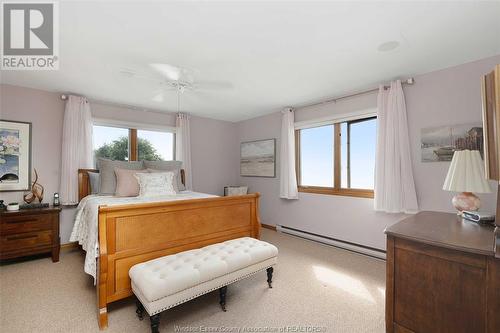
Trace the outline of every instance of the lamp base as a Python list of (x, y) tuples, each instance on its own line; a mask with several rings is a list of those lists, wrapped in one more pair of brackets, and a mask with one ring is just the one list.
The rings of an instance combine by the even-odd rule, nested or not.
[(461, 192), (463, 193), (459, 193), (453, 197), (452, 202), (453, 206), (460, 212), (465, 211), (463, 210), (472, 211), (477, 211), (480, 207), (480, 199), (474, 194), (470, 192)]

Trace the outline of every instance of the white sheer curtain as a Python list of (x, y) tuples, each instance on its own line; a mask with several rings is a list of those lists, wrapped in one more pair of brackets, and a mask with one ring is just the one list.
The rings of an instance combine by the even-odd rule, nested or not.
[(92, 118), (89, 103), (85, 97), (74, 96), (70, 95), (66, 102), (63, 125), (62, 146), (62, 159), (60, 189), (60, 200), (63, 205), (69, 205), (78, 203), (78, 168), (93, 168), (92, 123)]
[(295, 165), (295, 140), (294, 117), (294, 112), (292, 108), (287, 108), (282, 111), (281, 137), (280, 158), (281, 158), (280, 169), (280, 197), (286, 199), (298, 199), (298, 194)]
[(178, 113), (176, 120), (176, 160), (182, 161), (183, 167), (185, 171), (185, 186), (187, 190), (192, 190), (192, 179), (191, 156), (190, 133), (190, 120), (187, 114)]
[(378, 100), (378, 114), (377, 119), (378, 123), (375, 180), (375, 195), (374, 202), (375, 210), (391, 213), (416, 213), (418, 208), (411, 161), (405, 98), (400, 80), (391, 82), (390, 88), (386, 90), (380, 85)]

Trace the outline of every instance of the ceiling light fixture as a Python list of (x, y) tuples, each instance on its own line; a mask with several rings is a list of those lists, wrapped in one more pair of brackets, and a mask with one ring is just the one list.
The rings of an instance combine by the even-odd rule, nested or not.
[(391, 51), (399, 47), (400, 43), (397, 41), (390, 41), (383, 43), (378, 46), (377, 50), (381, 52), (386, 52)]

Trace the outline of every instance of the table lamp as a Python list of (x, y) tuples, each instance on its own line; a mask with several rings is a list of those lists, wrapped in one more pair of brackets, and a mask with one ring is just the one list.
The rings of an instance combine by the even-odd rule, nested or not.
[(462, 151), (455, 151), (443, 186), (443, 190), (457, 192), (461, 192), (454, 196), (452, 200), (452, 204), (460, 213), (465, 210), (468, 211), (475, 211), (479, 209), (480, 205), (480, 199), (472, 192), (479, 193), (491, 193), (491, 189), (487, 180), (486, 181), (482, 160), (479, 151), (475, 150), (464, 150)]

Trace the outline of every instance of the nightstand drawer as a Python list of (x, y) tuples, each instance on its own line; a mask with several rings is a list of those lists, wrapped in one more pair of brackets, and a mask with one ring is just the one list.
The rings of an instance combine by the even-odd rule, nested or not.
[(0, 234), (3, 236), (13, 234), (29, 232), (46, 230), (50, 230), (52, 225), (52, 214), (41, 214), (39, 215), (31, 215), (15, 216), (3, 217), (2, 216), (3, 220), (1, 224)]
[(0, 239), (0, 248), (2, 251), (8, 251), (21, 249), (25, 248), (34, 247), (50, 246), (52, 243), (52, 231), (40, 231), (38, 232), (34, 232), (24, 233), (12, 235), (3, 235)]

